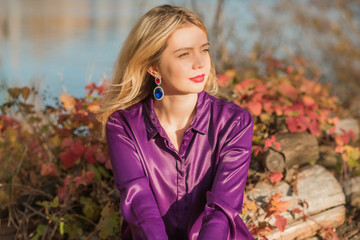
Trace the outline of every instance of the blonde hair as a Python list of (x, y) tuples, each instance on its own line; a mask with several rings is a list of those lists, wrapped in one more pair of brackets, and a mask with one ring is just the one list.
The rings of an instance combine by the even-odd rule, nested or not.
[[(152, 9), (140, 18), (132, 29), (124, 43), (115, 63), (112, 79), (112, 84), (108, 87), (104, 96), (100, 110), (97, 113), (97, 118), (100, 122), (102, 127), (102, 137), (105, 137), (105, 126), (109, 116), (118, 109), (124, 109), (137, 103), (149, 96), (152, 92), (154, 88), (154, 79), (147, 71), (150, 67), (159, 63), (160, 57), (166, 47), (167, 40), (174, 31), (185, 25), (194, 25), (202, 29), (208, 37), (208, 34), (205, 25), (199, 16), (188, 9), (167, 5), (163, 5)], [(213, 95), (216, 94), (218, 88), (214, 65), (211, 59), (211, 70), (204, 90)]]

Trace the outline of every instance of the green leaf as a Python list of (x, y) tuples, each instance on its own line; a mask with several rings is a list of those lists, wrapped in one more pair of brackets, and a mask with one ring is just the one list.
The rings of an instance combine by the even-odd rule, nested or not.
[(99, 208), (97, 204), (90, 198), (84, 197), (83, 196), (80, 198), (80, 202), (83, 206), (82, 210), (85, 216), (86, 217), (93, 220), (97, 217), (99, 212)]
[(112, 176), (109, 174), (109, 170), (108, 172), (104, 167), (100, 166), (97, 168), (101, 174), (104, 178), (109, 178)]
[(64, 218), (61, 218), (59, 224), (59, 230), (61, 235), (64, 235)]
[(106, 239), (110, 237), (110, 236), (114, 236), (120, 231), (120, 227), (119, 218), (117, 213), (114, 209), (109, 206), (109, 202), (108, 202), (101, 212), (101, 218), (97, 226), (97, 228), (99, 231), (99, 235), (102, 239)]
[(36, 203), (40, 206), (42, 206), (46, 208), (55, 208), (59, 206), (59, 199), (57, 195), (53, 200), (54, 201), (48, 202), (50, 201), (37, 201)]
[(55, 208), (59, 206), (59, 199), (57, 195), (50, 204), (51, 207)]
[(64, 235), (66, 232), (69, 236), (69, 239), (79, 239), (83, 234), (82, 226), (79, 223), (72, 215), (68, 214), (67, 213), (64, 217), (63, 230)]
[(41, 237), (43, 235), (46, 229), (46, 225), (41, 224), (37, 226), (36, 233), (31, 239), (32, 240), (38, 240), (40, 236)]

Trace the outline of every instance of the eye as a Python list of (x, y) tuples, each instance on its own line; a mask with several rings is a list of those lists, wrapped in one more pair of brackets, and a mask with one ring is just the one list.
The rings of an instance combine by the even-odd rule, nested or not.
[(189, 55), (189, 53), (187, 52), (183, 53), (177, 57), (179, 57), (179, 58)]
[(210, 49), (208, 48), (206, 48), (201, 51), (207, 53), (210, 52)]

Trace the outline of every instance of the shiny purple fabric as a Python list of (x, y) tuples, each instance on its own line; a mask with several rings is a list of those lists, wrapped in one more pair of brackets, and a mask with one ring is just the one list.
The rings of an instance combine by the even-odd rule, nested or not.
[(110, 116), (106, 125), (106, 134), (113, 171), (115, 184), (120, 193), (120, 201), (122, 214), (124, 218), (122, 229), (122, 239), (197, 239), (201, 240), (254, 239), (239, 215), (242, 208), (244, 189), (250, 160), (253, 129), (252, 117), (249, 112), (234, 104), (216, 98), (203, 91), (198, 96), (196, 112), (191, 125), (184, 134), (179, 152), (175, 149), (161, 125), (154, 111), (152, 97), (123, 110), (118, 110)]

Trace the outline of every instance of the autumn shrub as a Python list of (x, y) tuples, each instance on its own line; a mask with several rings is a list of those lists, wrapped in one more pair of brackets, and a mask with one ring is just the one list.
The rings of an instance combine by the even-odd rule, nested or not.
[[(292, 133), (301, 132), (308, 132), (316, 137), (320, 145), (327, 145), (336, 150), (338, 159), (338, 175), (350, 173), (356, 175), (360, 173), (359, 147), (353, 144), (354, 134), (351, 130), (340, 135), (334, 134), (342, 110), (338, 98), (330, 95), (330, 84), (325, 85), (320, 83), (317, 76), (312, 77), (307, 71), (306, 62), (301, 59), (295, 59), (292, 63), (271, 58), (257, 62), (246, 69), (245, 72), (252, 72), (251, 76), (243, 79), (241, 74), (229, 69), (217, 77), (224, 93), (224, 98), (250, 110), (254, 120), (253, 151), (253, 162), (252, 166), (258, 172), (267, 172), (263, 165), (266, 152), (271, 148), (276, 151), (281, 151), (281, 147), (275, 138), (276, 133), (288, 132)], [(280, 215), (281, 212), (300, 213), (306, 218), (303, 209), (288, 209), (290, 203), (279, 200), (282, 194), (278, 193), (267, 200), (267, 204), (257, 203), (245, 198), (242, 215), (254, 236), (266, 239), (266, 234), (271, 233), (275, 227), (284, 232), (286, 225), (286, 219)], [(250, 171), (247, 190), (251, 189), (258, 181), (268, 181), (274, 184), (283, 178), (282, 173), (274, 172), (263, 174), (264, 178), (255, 177), (254, 171)], [(264, 219), (245, 218), (250, 215), (258, 217), (263, 214)], [(323, 231), (332, 232), (330, 228)]]
[[(110, 163), (105, 142), (99, 138), (100, 133), (99, 125), (95, 118), (95, 113), (99, 107), (103, 92), (106, 85), (104, 80), (99, 86), (93, 83), (86, 86), (87, 94), (81, 98), (76, 98), (65, 93), (60, 96), (60, 103), (56, 106), (46, 106), (38, 110), (29, 100), (29, 96), (36, 94), (36, 90), (26, 87), (8, 89), (8, 100), (0, 106), (2, 113), (0, 117), (0, 154), (1, 158), (0, 179), (0, 217), (7, 225), (15, 226), (17, 239), (78, 239), (82, 237), (89, 238), (96, 235), (102, 239), (112, 239), (119, 235), (122, 218), (119, 209), (119, 194), (114, 187)], [(256, 172), (267, 172), (262, 165), (263, 155), (269, 148), (281, 150), (274, 136), (276, 132), (300, 132), (307, 131), (317, 137), (320, 143), (332, 146), (338, 153), (339, 161), (355, 174), (359, 169), (359, 148), (351, 145), (351, 131), (338, 137), (333, 134), (338, 119), (339, 103), (337, 99), (329, 95), (329, 87), (307, 78), (305, 63), (292, 64), (273, 59), (257, 62), (247, 70), (253, 74), (244, 78), (239, 71), (229, 70), (218, 76), (221, 89), (220, 96), (250, 110), (254, 120), (253, 155), (252, 163), (256, 163), (249, 172), (248, 189), (259, 181), (269, 181), (276, 183), (283, 177), (282, 173), (272, 172), (266, 174), (266, 179), (257, 177)], [(267, 213), (267, 220), (250, 219), (246, 222), (252, 233), (260, 239), (275, 228), (283, 231), (286, 227), (286, 221), (281, 216), (280, 212), (289, 211), (287, 203), (280, 200), (281, 196), (277, 194), (268, 199), (266, 205), (260, 205), (245, 198), (242, 218), (250, 212), (261, 210)], [(275, 223), (270, 222), (271, 217), (275, 219)]]

